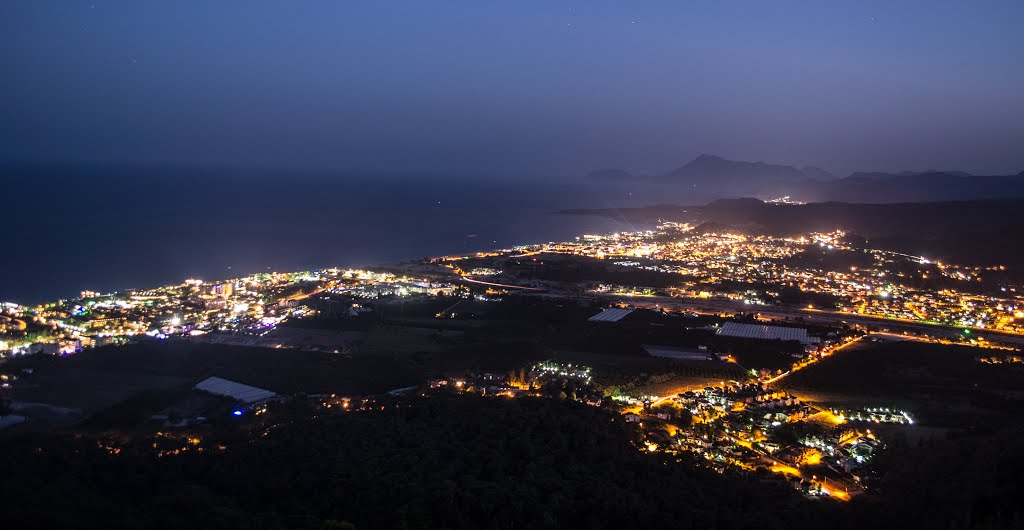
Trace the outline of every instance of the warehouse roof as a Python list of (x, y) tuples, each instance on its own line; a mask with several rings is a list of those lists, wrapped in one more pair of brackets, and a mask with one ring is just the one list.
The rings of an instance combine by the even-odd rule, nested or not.
[(650, 345), (644, 344), (642, 346), (649, 355), (656, 357), (661, 357), (679, 360), (700, 361), (717, 360), (717, 356), (705, 347), (700, 347), (703, 349), (672, 347), (673, 346)]
[(276, 396), (275, 392), (231, 381), (216, 377), (210, 377), (196, 384), (194, 388), (203, 391), (222, 396), (229, 397), (248, 404), (264, 401), (272, 398)]
[(614, 308), (601, 310), (601, 312), (589, 318), (588, 321), (597, 321), (616, 322), (634, 311), (632, 309)]
[(768, 340), (795, 340), (805, 344), (812, 344), (818, 342), (817, 338), (808, 336), (807, 330), (803, 328), (799, 328), (730, 322), (725, 322), (718, 331), (719, 335)]

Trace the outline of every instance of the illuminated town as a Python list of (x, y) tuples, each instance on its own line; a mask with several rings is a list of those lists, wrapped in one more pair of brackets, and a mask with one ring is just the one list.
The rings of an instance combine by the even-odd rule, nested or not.
[[(953, 265), (892, 251), (856, 247), (846, 241), (843, 231), (807, 234), (796, 238), (749, 236), (734, 232), (703, 233), (686, 224), (664, 223), (657, 230), (582, 237), (573, 242), (520, 247), (516, 249), (521, 255), (562, 254), (600, 259), (617, 266), (679, 275), (679, 281), (660, 290), (667, 296), (739, 303), (750, 306), (747, 311), (779, 305), (780, 290), (788, 288), (807, 294), (823, 295), (831, 306), (808, 305), (803, 309), (836, 314), (932, 324), (1016, 334), (1024, 333), (1024, 293), (998, 279), (1003, 266), (979, 267)], [(599, 285), (591, 291), (653, 296), (658, 289), (641, 285)], [(496, 258), (515, 257), (515, 252), (505, 253)], [(458, 272), (472, 277), (474, 270)]]
[[(794, 238), (749, 236), (733, 232), (703, 233), (686, 224), (664, 223), (655, 230), (580, 237), (576, 241), (526, 246), (474, 255), (435, 258), (429, 264), (403, 263), (398, 273), (335, 269), (265, 274), (212, 282), (190, 279), (179, 285), (106, 294), (84, 291), (80, 297), (28, 307), (4, 302), (0, 320), (0, 353), (7, 355), (26, 353), (70, 353), (85, 348), (122, 342), (136, 335), (197, 337), (208, 333), (265, 337), (282, 320), (324, 310), (315, 304), (321, 294), (345, 294), (361, 299), (387, 295), (452, 294), (473, 284), (501, 289), (543, 290), (556, 295), (579, 289), (595, 294), (696, 299), (706, 306), (751, 313), (778, 311), (783, 288), (823, 297), (830, 305), (809, 304), (795, 309), (811, 315), (857, 316), (911, 323), (934, 324), (1004, 334), (1024, 334), (1024, 291), (989, 279), (1004, 268), (959, 266), (890, 251), (856, 247), (847, 242), (842, 231), (809, 234)], [(563, 256), (598, 259), (612, 266), (671, 275), (677, 279), (661, 287), (640, 284), (620, 285), (595, 282), (557, 282), (502, 269), (510, 265), (533, 270)], [(464, 262), (477, 263), (467, 271)]]
[[(349, 270), (328, 269), (321, 271), (255, 275), (243, 278), (213, 282), (190, 279), (181, 284), (142, 291), (132, 290), (109, 294), (83, 292), (79, 298), (26, 307), (6, 303), (0, 322), (0, 347), (5, 355), (32, 353), (69, 354), (87, 348), (124, 343), (137, 335), (163, 339), (170, 336), (196, 338), (209, 334), (225, 340), (230, 336), (241, 343), (264, 344), (274, 347), (287, 347), (287, 341), (267, 337), (277, 323), (289, 318), (301, 318), (312, 310), (304, 301), (320, 293), (350, 294), (356, 298), (377, 296), (452, 293), (453, 286), (446, 284), (438, 285), (385, 273)], [(358, 306), (352, 306), (343, 311), (358, 311)], [(208, 337), (199, 340), (215, 340)]]
[[(472, 304), (492, 304), (509, 295), (591, 300), (605, 307), (588, 321), (615, 323), (636, 311), (714, 320), (710, 329), (723, 337), (791, 340), (800, 345), (785, 363), (747, 369), (742, 352), (644, 345), (649, 355), (695, 364), (711, 376), (652, 392), (650, 385), (627, 388), (595, 380), (591, 367), (548, 361), (503, 374), (473, 373), (443, 377), (399, 392), (478, 394), (508, 398), (546, 396), (570, 399), (611, 410), (641, 431), (638, 450), (697, 455), (716, 471), (769, 469), (805, 494), (848, 499), (864, 490), (859, 472), (883, 443), (871, 430), (878, 425), (913, 425), (910, 413), (876, 405), (843, 409), (821, 406), (779, 386), (789, 376), (860, 342), (887, 338), (979, 347), (978, 363), (1016, 363), (1017, 336), (1023, 332), (1024, 308), (1016, 287), (988, 280), (1000, 267), (979, 268), (933, 262), (923, 257), (854, 246), (842, 231), (786, 238), (744, 235), (735, 231), (705, 232), (686, 224), (664, 223), (653, 230), (578, 237), (575, 241), (532, 245), (465, 256), (440, 257), (372, 270), (329, 269), (288, 273), (269, 273), (213, 282), (191, 279), (177, 285), (112, 293), (82, 292), (80, 297), (27, 307), (6, 303), (0, 321), (0, 349), (5, 357), (35, 354), (71, 355), (86, 349), (148, 341), (189, 341), (200, 344), (314, 351), (348, 356), (359, 349), (366, 336), (351, 333), (315, 339), (279, 324), (290, 321), (357, 317), (375, 312), (377, 303), (392, 300), (446, 300), (434, 319), (465, 318)], [(330, 395), (321, 405), (343, 412), (372, 408), (376, 398), (367, 395), (351, 408), (352, 396)], [(199, 439), (185, 433), (182, 445), (158, 450), (158, 458), (202, 448)], [(592, 278), (580, 273), (571, 280), (558, 279), (558, 268), (579, 268), (583, 263), (596, 267)], [(233, 411), (237, 416), (251, 409), (258, 416), (269, 413), (265, 400)], [(4, 374), (5, 390), (18, 379)], [(752, 324), (728, 320), (745, 314)], [(178, 439), (163, 432), (161, 440)], [(814, 334), (799, 326), (814, 326)]]
[(1024, 528), (1024, 245), (1024, 1), (968, 2), (340, 2), (22, 1), (3, 3), (0, 171), (4, 244), (0, 262), (0, 520), (11, 529), (511, 530), (620, 529), (831, 530)]

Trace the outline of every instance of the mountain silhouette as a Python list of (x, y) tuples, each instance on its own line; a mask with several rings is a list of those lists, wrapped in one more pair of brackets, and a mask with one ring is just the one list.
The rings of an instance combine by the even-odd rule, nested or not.
[(601, 182), (630, 182), (647, 189), (649, 193), (659, 193), (661, 197), (683, 194), (717, 198), (755, 197), (765, 200), (789, 195), (795, 200), (812, 202), (837, 201), (877, 203), (956, 200), (1013, 197), (1024, 197), (1024, 170), (1016, 175), (994, 176), (974, 175), (960, 171), (855, 172), (844, 178), (836, 178), (827, 171), (813, 166), (797, 167), (759, 162), (734, 161), (710, 154), (703, 154), (688, 163), (664, 175), (649, 177), (637, 177), (623, 170), (605, 170), (593, 172), (586, 178)]
[(754, 162), (734, 161), (712, 155), (702, 154), (692, 161), (666, 175), (667, 178), (677, 182), (693, 185), (706, 185), (713, 182), (718, 185), (748, 187), (761, 187), (766, 184), (797, 183), (813, 179), (795, 167)]

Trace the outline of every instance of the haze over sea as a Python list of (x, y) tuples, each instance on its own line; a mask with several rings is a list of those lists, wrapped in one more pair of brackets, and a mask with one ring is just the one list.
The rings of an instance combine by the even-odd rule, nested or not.
[(2, 202), (7, 222), (7, 236), (0, 268), (0, 300), (30, 303), (75, 296), (82, 290), (106, 292), (128, 288), (147, 288), (194, 278), (212, 280), (243, 276), (251, 273), (379, 264), (438, 255), (509, 247), (519, 244), (570, 239), (585, 233), (618, 231), (629, 227), (606, 219), (555, 214), (558, 209), (578, 207), (620, 207), (650, 204), (654, 197), (634, 197), (625, 189), (614, 191), (575, 179), (526, 179), (521, 181), (412, 175), (388, 176), (322, 174), (275, 171), (134, 169), (19, 168), (3, 170), (7, 193)]

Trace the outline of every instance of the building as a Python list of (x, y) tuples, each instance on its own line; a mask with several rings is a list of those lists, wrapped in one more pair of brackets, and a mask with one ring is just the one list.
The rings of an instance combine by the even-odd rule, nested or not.
[(807, 330), (803, 328), (798, 328), (734, 322), (727, 322), (722, 325), (717, 334), (724, 336), (764, 340), (798, 341), (802, 344), (814, 344), (818, 342), (819, 338), (809, 336)]
[(55, 355), (61, 352), (59, 343), (41, 343), (37, 342), (30, 345), (28, 349), (28, 354), (48, 354)]
[(274, 392), (231, 381), (216, 377), (210, 377), (193, 386), (195, 389), (221, 396), (230, 398), (247, 405), (255, 404), (271, 400), (277, 396)]
[(219, 284), (216, 284), (211, 290), (210, 294), (216, 296), (226, 298), (230, 298), (234, 291), (234, 284), (230, 283), (223, 283)]
[(597, 322), (617, 322), (634, 311), (632, 309), (622, 308), (603, 309), (601, 312), (589, 318), (588, 321)]
[(712, 352), (705, 346), (701, 346), (697, 348), (683, 348), (667, 346), (651, 345), (642, 345), (644, 349), (650, 356), (668, 358), (677, 360), (692, 361), (709, 361), (718, 360), (718, 356)]

